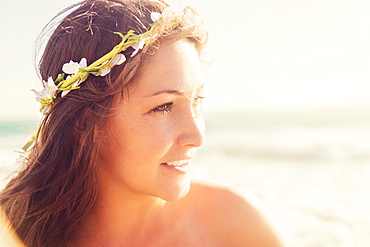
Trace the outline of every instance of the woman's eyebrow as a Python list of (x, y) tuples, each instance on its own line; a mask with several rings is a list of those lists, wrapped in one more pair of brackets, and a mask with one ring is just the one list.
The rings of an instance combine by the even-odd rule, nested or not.
[[(171, 89), (167, 89), (165, 90), (161, 90), (149, 95), (143, 97), (150, 97), (159, 95), (164, 94), (181, 95), (179, 96), (188, 95), (184, 92), (186, 91), (181, 90)], [(198, 88), (197, 92), (199, 92), (204, 88), (204, 84), (203, 84)]]
[(159, 95), (164, 94), (168, 94), (181, 95), (185, 95), (185, 92), (182, 90), (161, 90), (159, 91), (158, 91), (153, 94), (145, 96), (146, 97), (150, 97)]

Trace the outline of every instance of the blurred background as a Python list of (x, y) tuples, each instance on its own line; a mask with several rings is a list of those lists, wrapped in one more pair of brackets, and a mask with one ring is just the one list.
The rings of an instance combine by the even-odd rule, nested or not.
[[(366, 0), (226, 0), (181, 1), (176, 2), (194, 5), (204, 18), (210, 30), (210, 52), (213, 58), (213, 64), (209, 74), (204, 109), (207, 128), (207, 143), (198, 153), (194, 162), (193, 177), (234, 187), (242, 193), (251, 191), (272, 211), (292, 247), (334, 247), (370, 246), (370, 163), (370, 50), (370, 1)], [(0, 173), (2, 186), (10, 171), (16, 168), (17, 152), (33, 133), (40, 118), (39, 107), (30, 88), (40, 89), (40, 84), (34, 71), (33, 55), (37, 36), (43, 27), (59, 10), (78, 1), (66, 0), (13, 0), (0, 2), (2, 29), (0, 43), (1, 88), (0, 93)]]

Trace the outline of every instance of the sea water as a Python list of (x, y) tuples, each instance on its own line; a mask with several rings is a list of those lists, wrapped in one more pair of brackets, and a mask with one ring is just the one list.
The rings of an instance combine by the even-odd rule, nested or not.
[[(194, 179), (198, 179), (231, 187), (242, 193), (252, 193), (259, 198), (275, 217), (278, 225), (293, 247), (314, 247), (318, 246), (335, 247), (370, 246), (370, 203), (368, 195), (370, 186), (370, 107), (354, 107), (293, 111), (255, 111), (233, 112), (205, 112), (207, 141), (194, 158), (192, 175)], [(1, 186), (5, 184), (8, 174), (19, 166), (16, 162), (21, 147), (34, 133), (37, 123), (30, 121), (14, 121), (10, 122), (0, 122), (0, 166)]]

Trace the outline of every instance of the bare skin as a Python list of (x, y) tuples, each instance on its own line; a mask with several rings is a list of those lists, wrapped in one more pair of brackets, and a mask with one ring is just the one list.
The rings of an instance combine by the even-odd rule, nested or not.
[(218, 187), (197, 182), (193, 182), (188, 195), (178, 201), (165, 202), (157, 208), (149, 209), (146, 203), (142, 205), (143, 210), (140, 214), (132, 215), (128, 212), (123, 225), (119, 223), (117, 218), (106, 218), (98, 220), (100, 225), (94, 224), (94, 219), (84, 224), (84, 236), (70, 246), (107, 246), (125, 246), (140, 247), (144, 246), (163, 247), (170, 247), (174, 246), (181, 247), (196, 246), (203, 247), (245, 246), (256, 247), (281, 247), (285, 245), (281, 237), (273, 227), (270, 221), (254, 203), (226, 188)]
[(117, 100), (112, 116), (108, 121), (107, 131), (100, 148), (102, 150), (99, 159), (99, 188), (97, 201), (91, 211), (80, 225), (76, 238), (69, 246), (104, 246), (108, 247), (119, 246), (141, 247), (146, 246), (163, 247), (216, 246), (229, 246), (276, 247), (283, 246), (277, 234), (260, 210), (248, 200), (227, 189), (190, 181), (191, 159), (196, 149), (204, 144), (204, 131), (203, 120), (198, 108), (204, 83), (198, 53), (189, 41), (181, 40), (162, 45), (158, 52), (148, 62), (146, 71), (133, 86), (129, 87), (127, 97), (121, 101)]

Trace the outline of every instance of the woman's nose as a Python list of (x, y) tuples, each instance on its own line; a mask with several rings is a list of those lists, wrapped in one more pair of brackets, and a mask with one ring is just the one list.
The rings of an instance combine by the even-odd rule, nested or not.
[(196, 147), (200, 147), (204, 144), (205, 140), (205, 127), (204, 120), (202, 116), (196, 116), (193, 114), (189, 114), (187, 117), (182, 119), (182, 125), (181, 132), (178, 138), (178, 144), (181, 146)]

